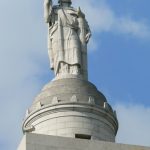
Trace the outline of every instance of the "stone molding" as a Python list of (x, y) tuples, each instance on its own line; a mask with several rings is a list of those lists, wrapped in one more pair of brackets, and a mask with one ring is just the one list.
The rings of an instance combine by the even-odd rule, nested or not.
[(63, 137), (54, 136), (44, 135), (37, 134), (27, 133), (23, 138), (17, 150), (35, 150), (33, 149), (40, 150), (78, 150), (150, 150), (150, 147), (138, 146), (133, 145), (121, 144), (116, 143), (108, 142), (94, 140), (88, 141), (90, 140), (79, 139), (75, 139)]
[[(117, 132), (118, 128), (118, 123), (117, 118), (116, 118), (114, 113), (106, 109), (92, 104), (88, 104), (75, 102), (72, 102), (68, 103), (63, 103), (50, 105), (45, 107), (41, 107), (41, 109), (31, 113), (25, 120), (23, 126), (23, 131), (25, 132), (29, 132), (25, 130), (27, 129), (30, 131), (29, 129), (34, 127), (35, 129), (35, 133), (39, 133), (37, 128), (35, 127), (37, 126), (43, 122), (48, 122), (49, 120), (56, 119), (56, 117), (59, 121), (59, 118), (64, 117), (76, 117), (87, 118), (90, 120), (97, 120), (98, 122), (103, 124), (103, 125), (109, 133), (115, 136)], [(91, 135), (94, 136), (96, 135)]]

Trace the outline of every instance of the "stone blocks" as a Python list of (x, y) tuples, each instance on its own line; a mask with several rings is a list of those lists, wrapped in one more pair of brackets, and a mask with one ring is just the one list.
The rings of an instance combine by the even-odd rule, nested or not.
[[(47, 110), (43, 110), (43, 113), (47, 112), (42, 117), (42, 112), (39, 112), (41, 111), (35, 113), (34, 116), (32, 114), (29, 118), (28, 117), (24, 123), (25, 128), (32, 126), (36, 129), (31, 133), (36, 133), (40, 134), (51, 135), (67, 137), (71, 137), (75, 138), (75, 135), (78, 134), (87, 135), (91, 136), (91, 139), (94, 139), (108, 141), (114, 142), (115, 140), (116, 131), (117, 123), (115, 119), (110, 117), (109, 115), (108, 117), (106, 112), (105, 111), (101, 112), (94, 112), (94, 108), (89, 105), (85, 106), (84, 104), (81, 109), (81, 103), (80, 105), (78, 104), (70, 103), (68, 107), (67, 104), (66, 104), (59, 106), (53, 106), (53, 109), (49, 107)], [(107, 116), (107, 120), (103, 116), (103, 114)], [(65, 108), (65, 111), (61, 111), (64, 110)], [(90, 110), (93, 109), (93, 111)], [(108, 118), (110, 119), (109, 121)]]
[(118, 128), (118, 122), (113, 110), (102, 93), (100, 93), (94, 85), (87, 81), (78, 79), (63, 79), (59, 80), (56, 80), (49, 83), (44, 87), (39, 95), (35, 99), (32, 106), (28, 111), (27, 116), (23, 124), (23, 131), (26, 132), (41, 134), (75, 138), (75, 137), (80, 135), (84, 137), (89, 137), (94, 140), (99, 140), (115, 142), (115, 138)]
[(105, 142), (93, 140), (74, 139), (70, 138), (58, 137), (45, 135), (31, 134), (31, 133), (25, 135), (20, 145), (17, 150), (150, 150), (150, 147), (134, 146), (130, 145), (118, 144), (109, 142)]

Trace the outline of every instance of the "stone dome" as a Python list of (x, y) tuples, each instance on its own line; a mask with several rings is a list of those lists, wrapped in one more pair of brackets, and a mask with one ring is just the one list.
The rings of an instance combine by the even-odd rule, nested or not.
[(70, 78), (66, 79), (61, 79), (53, 81), (44, 86), (40, 93), (35, 99), (31, 107), (28, 109), (26, 118), (23, 124), (23, 132), (30, 132), (42, 134), (61, 136), (68, 137), (79, 138), (94, 139), (114, 142), (115, 138), (118, 128), (118, 123), (115, 112), (108, 103), (104, 95), (100, 92), (97, 89), (93, 84), (85, 80), (74, 78)]
[(80, 103), (89, 103), (89, 98), (93, 99), (95, 104), (99, 106), (103, 106), (106, 101), (106, 99), (102, 93), (98, 91), (96, 87), (91, 83), (85, 80), (78, 79), (74, 78), (70, 79), (61, 79), (51, 82), (44, 86), (44, 87), (40, 93), (35, 99), (29, 111), (32, 112), (37, 110), (39, 105), (44, 106), (56, 103), (57, 100), (60, 103), (75, 101), (73, 98), (75, 99), (76, 96), (76, 101), (78, 101)]

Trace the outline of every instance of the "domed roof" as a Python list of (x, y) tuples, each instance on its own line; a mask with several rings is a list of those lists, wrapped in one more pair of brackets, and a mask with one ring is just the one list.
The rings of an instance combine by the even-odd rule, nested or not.
[(118, 129), (118, 123), (115, 111), (111, 107), (108, 103), (104, 95), (100, 92), (97, 89), (93, 84), (85, 80), (77, 78), (66, 78), (62, 79), (55, 80), (45, 85), (40, 93), (35, 99), (32, 105), (28, 110), (23, 125), (23, 132), (31, 132), (40, 134), (60, 136), (67, 137), (72, 137), (74, 138), (79, 135), (89, 136), (91, 140), (92, 139), (108, 141), (113, 142), (115, 141), (115, 137)]
[(87, 81), (75, 78), (71, 78), (69, 79), (61, 79), (50, 82), (45, 86), (44, 87), (40, 93), (35, 99), (30, 109), (29, 110), (30, 113), (37, 110), (39, 108), (39, 104), (42, 106), (53, 104), (57, 101), (60, 103), (64, 103), (73, 101), (77, 101), (79, 103), (89, 103), (90, 101), (94, 103), (95, 105), (104, 106), (104, 102), (106, 102), (107, 101), (104, 95), (100, 92), (97, 89), (93, 84)]

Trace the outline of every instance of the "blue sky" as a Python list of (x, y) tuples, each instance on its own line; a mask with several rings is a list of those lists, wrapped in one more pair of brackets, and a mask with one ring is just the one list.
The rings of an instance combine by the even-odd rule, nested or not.
[[(150, 9), (149, 11), (150, 1), (146, 0), (98, 0), (74, 0), (74, 7), (80, 6), (85, 12), (92, 31), (92, 39), (91, 39), (88, 47), (89, 67), (89, 80), (96, 85), (98, 89), (104, 93), (108, 100), (117, 111), (120, 126), (117, 138), (117, 142), (130, 144), (150, 146), (150, 96), (149, 92), (150, 88), (150, 71), (149, 67), (150, 61)], [(2, 0), (0, 2), (0, 65), (1, 69), (0, 80), (0, 103), (1, 107), (0, 112), (1, 116), (0, 131), (0, 149), (5, 150), (15, 150), (19, 143), (22, 137), (21, 125), (26, 110), (31, 104), (34, 98), (43, 86), (53, 78), (53, 74), (49, 69), (49, 62), (47, 52), (47, 27), (44, 23), (43, 14), (43, 1), (31, 0), (16, 0), (12, 1)]]

